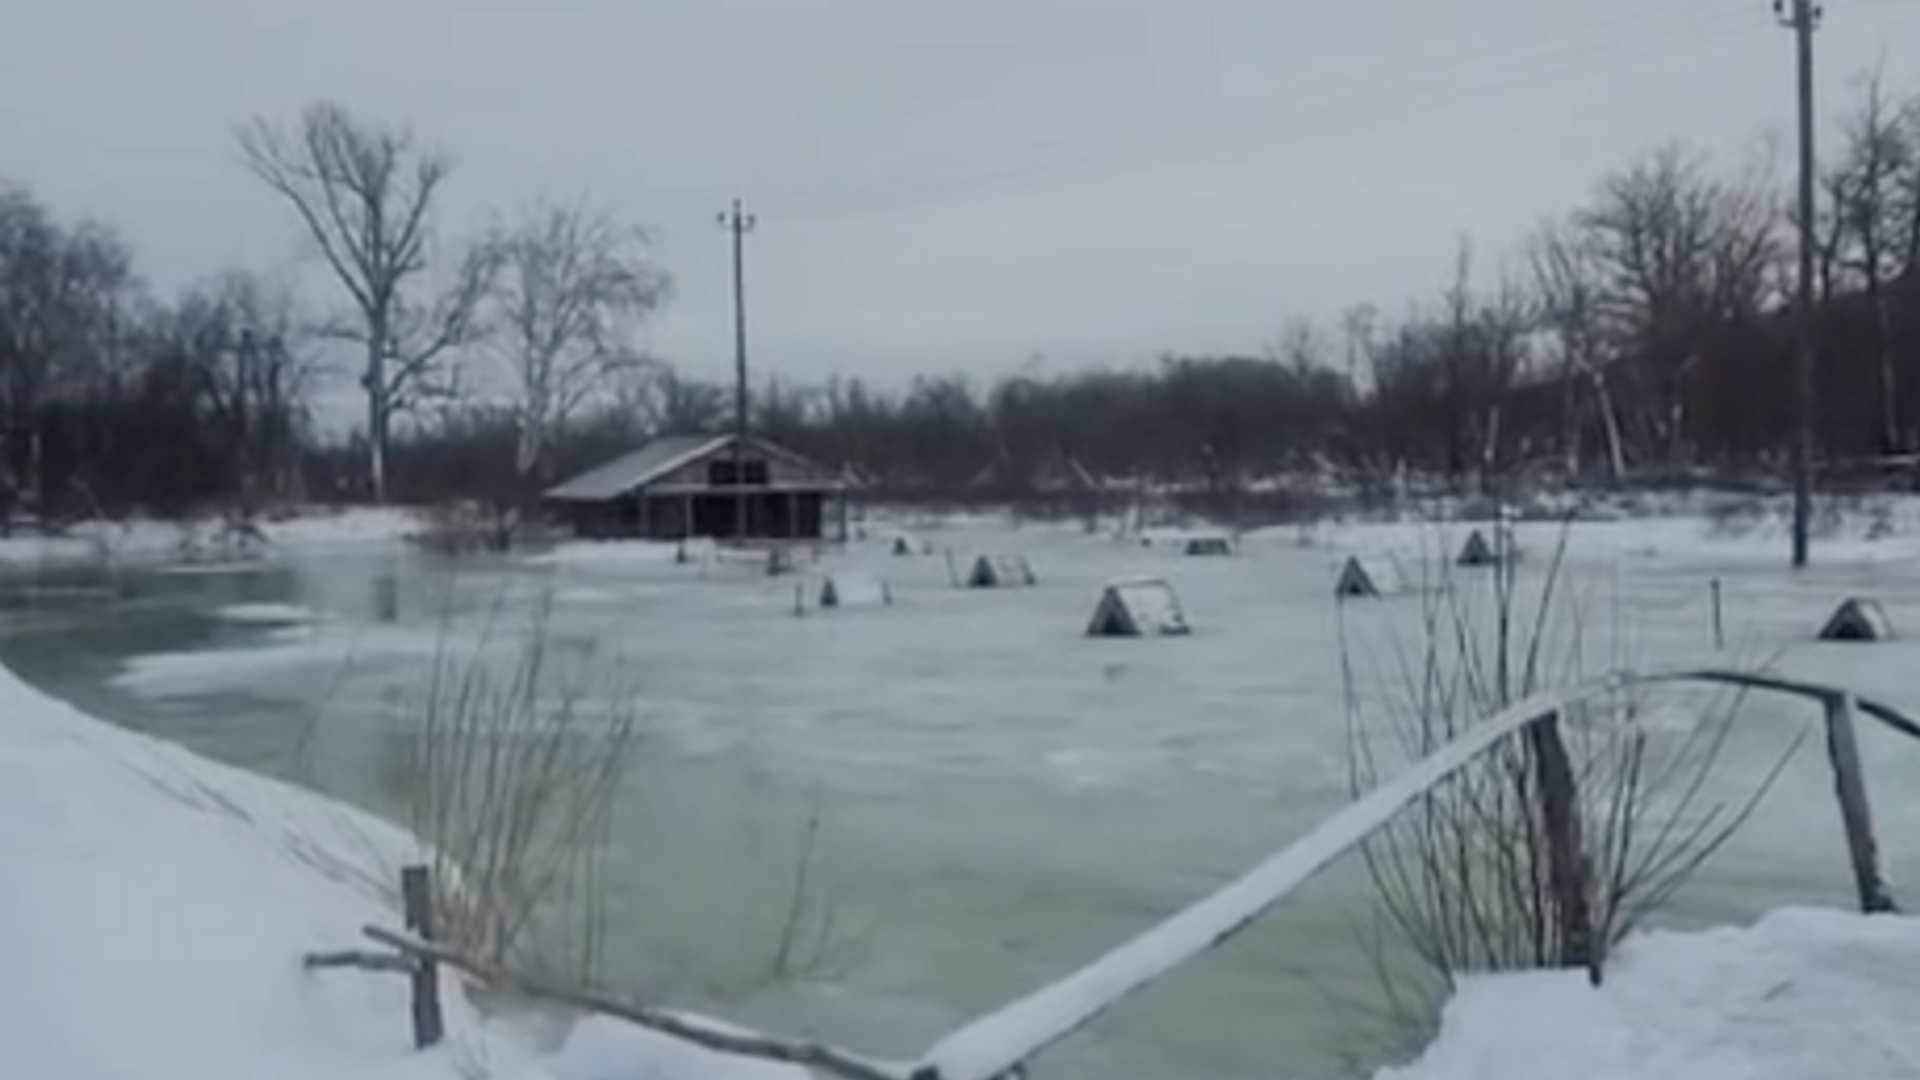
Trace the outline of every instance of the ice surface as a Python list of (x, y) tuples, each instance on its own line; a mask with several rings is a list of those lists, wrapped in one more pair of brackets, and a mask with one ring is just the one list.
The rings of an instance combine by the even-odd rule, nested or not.
[(232, 605), (220, 609), (218, 613), (221, 618), (234, 622), (271, 625), (284, 625), (312, 622), (317, 614), (309, 607), (296, 604), (264, 602)]
[[(1207, 560), (1068, 528), (918, 518), (911, 527), (953, 552), (1026, 550), (1047, 573), (1041, 587), (986, 594), (953, 590), (944, 559), (897, 559), (878, 536), (827, 557), (818, 570), (884, 574), (901, 604), (884, 618), (792, 618), (794, 578), (709, 573), (643, 556), (517, 567), (495, 559), (454, 567), (388, 555), (322, 560), (284, 595), (226, 590), (204, 612), (242, 600), (302, 603), (328, 613), (318, 641), (279, 639), (236, 625), (207, 638), (209, 618), (133, 633), (117, 604), (32, 611), (91, 628), (86, 636), (11, 650), (35, 676), (146, 730), (167, 731), (219, 756), (252, 762), (282, 716), (305, 709), (351, 650), (328, 641), (382, 637), (361, 607), (372, 564), (428, 591), (446, 585), (483, 608), (494, 591), (547, 583), (559, 599), (553, 638), (616, 657), (654, 733), (608, 878), (621, 916), (609, 937), (610, 970), (623, 988), (737, 1016), (734, 1005), (701, 994), (749, 976), (778, 933), (799, 822), (816, 796), (824, 810), (835, 921), (851, 932), (831, 978), (754, 998), (741, 1019), (908, 1058), (986, 1008), (1071, 971), (1220, 885), (1346, 803), (1341, 639), (1351, 642), (1361, 683), (1394, 673), (1393, 641), (1413, 641), (1419, 602), (1335, 605), (1329, 574), (1351, 553), (1381, 552), (1420, 574), (1450, 563), (1465, 529), (1414, 522), (1273, 528), (1244, 537), (1239, 558)], [(1568, 543), (1592, 663), (1769, 660), (1909, 706), (1920, 704), (1920, 641), (1824, 647), (1809, 639), (1843, 596), (1876, 596), (1904, 627), (1920, 609), (1920, 519), (1903, 507), (1877, 541), (1851, 517), (1816, 542), (1813, 568), (1786, 573), (1786, 535), (1777, 515), (1731, 525), (1702, 518), (1579, 523)], [(1140, 1075), (1242, 1080), (1339, 1075), (1344, 1054), (1377, 1052), (1344, 1033), (1363, 1023), (1372, 985), (1351, 924), (1370, 899), (1351, 858), (1327, 870), (1240, 940), (1045, 1055), (1036, 1072), (1052, 1080)], [(1680, 899), (1674, 917), (1689, 925), (1750, 917), (1778, 902), (1847, 902), (1849, 890), (1830, 784), (1815, 756), (1795, 762), (1758, 819)], [(388, 625), (390, 647), (361, 649), (376, 671), (328, 691), (337, 745), (341, 794), (379, 806), (380, 735), (393, 727), (386, 693), (416, 682), (434, 626)], [(1206, 631), (1164, 650), (1082, 637), (1089, 606), (1107, 581), (1130, 575), (1166, 576)], [(1864, 730), (1875, 812), (1896, 887), (1920, 853), (1920, 804), (1909, 781), (1920, 761)], [(102, 685), (127, 659), (155, 653), (209, 656), (196, 675), (178, 667), (158, 703), (131, 684)], [(1758, 700), (1738, 741), (1771, 740), (1818, 711)], [(1524, 577), (1546, 564), (1560, 537), (1557, 525), (1520, 522)], [(1697, 701), (1657, 701), (1646, 728), (1673, 738), (1687, 731)], [(1708, 581), (1722, 581), (1729, 648), (1713, 651)], [(1736, 750), (1734, 775), (1768, 764), (1765, 751)], [(1328, 995), (1323, 979), (1364, 1001), (1358, 1008)]]
[(326, 667), (340, 670), (409, 661), (425, 665), (440, 656), (466, 657), (483, 640), (481, 634), (434, 625), (400, 626), (314, 626), (284, 626), (270, 631), (263, 644), (247, 648), (148, 653), (128, 658), (113, 682), (117, 687), (152, 697), (191, 695), (229, 687), (245, 687), (277, 674)]
[(1200, 954), (1266, 911), (1432, 785), (1550, 706), (1544, 698), (1522, 702), (1489, 719), (1432, 756), (1367, 794), (1236, 880), (1066, 978), (979, 1019), (939, 1042), (926, 1057), (944, 1080), (995, 1080), (1090, 1020), (1114, 1002)]

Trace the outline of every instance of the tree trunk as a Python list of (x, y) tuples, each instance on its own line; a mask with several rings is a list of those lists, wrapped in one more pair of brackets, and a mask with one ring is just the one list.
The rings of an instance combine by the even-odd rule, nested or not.
[(1882, 453), (1897, 454), (1902, 450), (1897, 397), (1896, 365), (1893, 346), (1890, 306), (1876, 268), (1869, 279), (1868, 289), (1875, 320), (1875, 347), (1879, 364), (1880, 388), (1882, 407)]
[(388, 404), (385, 366), (387, 342), (384, 327), (376, 325), (369, 337), (365, 390), (368, 408), (368, 475), (371, 499), (377, 504), (384, 504), (387, 500), (386, 453), (388, 438)]
[(1623, 479), (1626, 471), (1623, 438), (1612, 396), (1604, 375), (1599, 369), (1590, 367), (1589, 372), (1597, 401), (1608, 450), (1609, 462), (1612, 480), (1617, 483)]

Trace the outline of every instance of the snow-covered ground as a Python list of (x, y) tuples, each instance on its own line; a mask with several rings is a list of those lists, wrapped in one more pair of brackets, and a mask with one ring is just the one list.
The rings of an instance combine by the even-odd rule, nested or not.
[(1753, 925), (1683, 933), (1647, 933), (1629, 941), (1614, 959), (1604, 986), (1592, 989), (1583, 973), (1546, 972), (1466, 979), (1445, 1011), (1440, 1036), (1415, 1064), (1381, 1073), (1379, 1080), (1895, 1080), (1920, 1076), (1920, 1025), (1912, 1020), (1920, 1001), (1920, 919), (1888, 916), (1868, 917), (1825, 910), (1787, 909), (1769, 914)]
[(362, 925), (397, 925), (393, 893), (399, 870), (417, 846), (393, 827), (310, 794), (199, 758), (168, 744), (108, 726), (40, 694), (0, 667), (0, 953), (7, 961), (0, 987), (0, 1076), (68, 1080), (477, 1080), (800, 1080), (801, 1071), (722, 1058), (608, 1020), (579, 1024), (557, 1051), (537, 1049), (516, 1033), (483, 1024), (463, 1003), (451, 976), (446, 991), (450, 1036), (443, 1046), (422, 1054), (411, 1048), (406, 982), (391, 975), (303, 969), (306, 953), (364, 946)]
[(192, 566), (216, 566), (256, 554), (262, 540), (268, 549), (297, 549), (308, 553), (359, 549), (394, 544), (421, 527), (417, 517), (401, 508), (352, 508), (302, 513), (280, 518), (264, 518), (255, 523), (260, 535), (252, 538), (231, 532), (222, 521), (178, 522), (146, 520), (82, 522), (58, 536), (21, 535), (0, 537), (0, 567), (28, 568), (106, 562), (177, 562)]
[[(1469, 527), (1360, 522), (1251, 532), (1234, 558), (1183, 559), (1176, 547), (996, 521), (874, 517), (867, 541), (793, 578), (721, 571), (707, 555), (679, 566), (673, 545), (571, 544), (523, 565), (436, 580), (389, 550), (412, 523), (396, 514), (271, 526), (275, 548), (314, 557), (310, 576), (196, 600), (192, 639), (115, 638), (89, 623), (107, 659), (99, 676), (65, 676), (76, 693), (118, 695), (115, 717), (243, 761), (271, 710), (337, 692), (347, 711), (331, 737), (372, 748), (387, 697), (447, 643), (442, 591), (477, 611), (504, 582), (541, 587), (555, 604), (553, 633), (619, 653), (656, 714), (662, 757), (631, 817), (673, 823), (670, 837), (632, 835), (617, 902), (641, 925), (618, 947), (645, 978), (668, 980), (756, 937), (767, 893), (784, 894), (793, 863), (777, 841), (742, 850), (724, 827), (742, 807), (766, 806), (782, 839), (793, 809), (824, 791), (833, 872), (850, 893), (886, 895), (891, 907), (858, 963), (751, 1019), (820, 1030), (860, 1049), (909, 1053), (965, 1018), (1094, 955), (1307, 828), (1343, 796), (1331, 582), (1348, 554), (1379, 553), (1413, 566), (1459, 544)], [(380, 888), (405, 840), (335, 808), (77, 717), (0, 675), (0, 801), (0, 860), (49, 884), (0, 891), (0, 950), (37, 918), (67, 929), (19, 945), (37, 966), (64, 942), (84, 941), (96, 966), (71, 978), (105, 978), (116, 961), (99, 925), (139, 931), (137, 972), (208, 970), (205, 1000), (141, 976), (115, 995), (129, 1015), (199, 1008), (178, 1025), (242, 1066), (122, 1071), (54, 1054), (104, 1054), (51, 1016), (75, 998), (10, 984), (0, 1005), (29, 1020), (45, 1069), (0, 1045), (0, 1076), (259, 1076), (263, 1049), (239, 1031), (256, 1026), (304, 1063), (274, 1074), (442, 1077), (464, 1057), (569, 1080), (705, 1076), (657, 1067), (664, 1049), (613, 1026), (587, 1025), (559, 1056), (540, 1057), (461, 1015), (454, 1048), (418, 1059), (405, 1050), (405, 1005), (375, 976), (300, 973), (301, 951), (355, 944), (360, 923), (392, 919)], [(1911, 958), (1920, 941), (1909, 921), (1790, 912), (1746, 930), (1649, 936), (1625, 950), (1600, 993), (1556, 974), (1467, 981), (1431, 1051), (1392, 1080), (1914, 1076), (1897, 1031), (1850, 1026), (1829, 1002), (1878, 995), (1886, 1009), (1853, 1013), (1867, 1026), (1920, 1000), (1898, 965), (1854, 964), (1864, 954)], [(1731, 655), (1764, 651), (1903, 704), (1920, 704), (1920, 664), (1910, 643), (1824, 650), (1803, 644), (1841, 595), (1858, 590), (1886, 598), (1898, 627), (1920, 623), (1920, 502), (1903, 500), (1827, 522), (1809, 575), (1788, 579), (1780, 511), (1581, 523), (1567, 545), (1591, 584), (1615, 574), (1619, 603), (1597, 622), (1637, 622), (1635, 663), (1710, 657), (1706, 578), (1724, 578)], [(1262, 928), (1035, 1065), (1037, 1076), (1290, 1076), (1297, 1047), (1349, 1015), (1310, 980), (1355, 948), (1346, 919), (1360, 893), (1319, 882)], [(1765, 904), (1847, 893), (1827, 781), (1814, 769), (1775, 796), (1782, 807), (1722, 856), (1741, 870), (1699, 909), (1721, 919), (1727, 895)], [(1180, 641), (1091, 643), (1080, 636), (1106, 581), (1146, 572), (1176, 584), (1197, 632)], [(933, 552), (1011, 551), (1033, 556), (1039, 587), (985, 595), (953, 590), (940, 555), (893, 556), (888, 521), (900, 520)], [(843, 570), (884, 579), (897, 603), (833, 618), (793, 618), (793, 588)], [(1920, 826), (1920, 801), (1881, 756), (1873, 788), (1896, 884)], [(126, 911), (58, 901), (95, 883), (164, 877), (165, 886), (116, 900)], [(1560, 538), (1556, 525), (1522, 522), (1514, 533), (1529, 564), (1543, 562)], [(219, 906), (242, 874), (275, 902), (239, 915)], [(222, 923), (279, 967), (191, 935)], [(1806, 1021), (1807, 1057), (1770, 1049), (1791, 1014)], [(1351, 608), (1356, 631), (1390, 623), (1408, 600)], [(193, 1041), (160, 1031), (149, 1059), (181, 1063)], [(1613, 1056), (1541, 1050), (1562, 1030), (1570, 1047), (1604, 1041)], [(177, 559), (178, 548), (135, 538), (115, 551)], [(338, 685), (346, 662), (378, 669), (366, 687)], [(229, 1032), (216, 1009), (225, 992), (245, 1000)], [(365, 600), (396, 587), (395, 614)], [(1777, 1072), (1753, 1071), (1752, 1054), (1773, 1054)], [(1705, 963), (1724, 985), (1678, 973)]]

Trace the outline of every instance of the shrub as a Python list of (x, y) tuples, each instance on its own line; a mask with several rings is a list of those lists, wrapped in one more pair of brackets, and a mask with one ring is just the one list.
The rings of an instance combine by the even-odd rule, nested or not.
[[(1549, 851), (1529, 741), (1518, 736), (1503, 741), (1421, 798), (1363, 845), (1363, 857), (1377, 902), (1377, 933), (1370, 944), (1392, 1014), (1401, 1023), (1430, 1024), (1456, 973), (1554, 967), (1567, 955), (1549, 872)], [(1534, 581), (1514, 562), (1479, 570), (1455, 570), (1444, 559), (1426, 568), (1417, 647), (1392, 643), (1389, 665), (1361, 675), (1343, 624), (1342, 645), (1348, 707), (1349, 782), (1356, 797), (1410, 762), (1428, 756), (1480, 721), (1530, 696), (1591, 678), (1588, 605), (1566, 579), (1564, 529), (1559, 544)], [(1714, 695), (1683, 732), (1671, 737), (1648, 730), (1643, 692), (1624, 679), (1616, 690), (1562, 710), (1558, 725), (1573, 763), (1584, 846), (1586, 902), (1593, 918), (1595, 974), (1609, 949), (1661, 907), (1737, 830), (1775, 781), (1798, 742), (1732, 800), (1713, 800), (1709, 785), (1740, 703), (1737, 692)], [(1384, 713), (1382, 722), (1366, 722), (1376, 707)], [(1616, 654), (1607, 669), (1624, 667)]]

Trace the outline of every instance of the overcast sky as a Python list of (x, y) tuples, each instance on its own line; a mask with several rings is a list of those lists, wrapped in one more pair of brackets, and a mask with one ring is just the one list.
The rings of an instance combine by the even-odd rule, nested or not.
[[(1393, 313), (1446, 283), (1459, 235), (1471, 232), (1490, 260), (1544, 214), (1570, 207), (1606, 169), (1676, 137), (1733, 157), (1791, 130), (1792, 47), (1763, 0), (1344, 0), (1313, 5), (1292, 0), (986, 0), (941, 4), (900, 0), (0, 0), (0, 175), (24, 182), (65, 215), (92, 214), (120, 226), (156, 284), (168, 289), (232, 265), (277, 269), (301, 257), (291, 219), (239, 165), (231, 125), (255, 113), (290, 116), (313, 98), (333, 98), (371, 118), (407, 122), (458, 156), (444, 223), (450, 233), (540, 193), (593, 196), (652, 229), (678, 294), (653, 331), (656, 350), (699, 374), (722, 375), (730, 365), (727, 246), (713, 215), (737, 194), (761, 220), (748, 246), (755, 367), (812, 380), (835, 371), (897, 382), (918, 371), (1007, 372), (1039, 356), (1047, 369), (1139, 361), (1163, 352), (1257, 352), (1275, 341), (1290, 314), (1331, 319), (1359, 300)], [(1902, 91), (1919, 84), (1920, 0), (1826, 0), (1820, 84), (1829, 115), (1877, 63)]]

